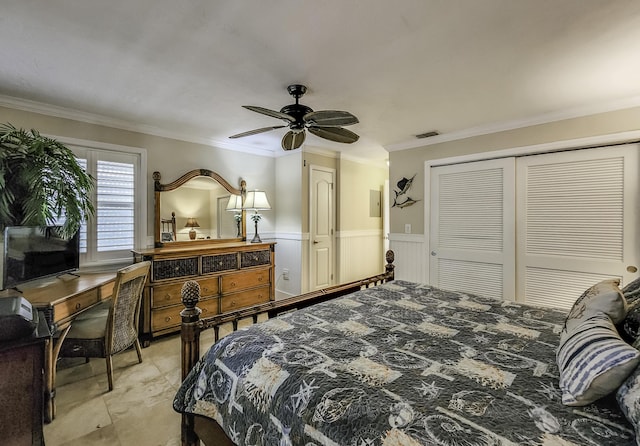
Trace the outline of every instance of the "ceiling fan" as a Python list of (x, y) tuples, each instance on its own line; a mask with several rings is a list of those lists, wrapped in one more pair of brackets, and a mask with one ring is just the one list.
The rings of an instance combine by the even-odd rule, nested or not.
[(358, 123), (358, 119), (349, 112), (333, 110), (314, 111), (309, 107), (299, 104), (299, 98), (303, 96), (307, 90), (306, 86), (297, 84), (287, 86), (288, 93), (296, 99), (295, 104), (286, 105), (279, 112), (256, 106), (242, 106), (245, 108), (258, 113), (284, 120), (287, 125), (272, 126), (249, 131), (230, 136), (229, 138), (238, 138), (257, 134), (285, 127), (290, 129), (283, 137), (281, 145), (284, 150), (293, 150), (298, 148), (305, 142), (305, 129), (317, 136), (332, 141), (349, 144), (355, 142), (359, 139), (358, 135), (341, 127)]

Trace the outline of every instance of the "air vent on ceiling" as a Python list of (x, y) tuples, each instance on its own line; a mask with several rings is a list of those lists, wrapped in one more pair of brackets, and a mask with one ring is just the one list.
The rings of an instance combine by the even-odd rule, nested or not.
[(439, 135), (439, 132), (437, 131), (430, 131), (420, 134), (416, 135), (415, 134), (416, 138), (421, 139), (427, 138)]

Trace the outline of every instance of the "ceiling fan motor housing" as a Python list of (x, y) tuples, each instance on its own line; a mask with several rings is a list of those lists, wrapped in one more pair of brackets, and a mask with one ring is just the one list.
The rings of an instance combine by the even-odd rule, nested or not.
[(314, 111), (310, 107), (300, 104), (292, 104), (283, 107), (280, 112), (292, 116), (295, 120), (294, 122), (290, 123), (289, 128), (292, 130), (302, 130), (306, 127), (303, 118), (307, 113)]

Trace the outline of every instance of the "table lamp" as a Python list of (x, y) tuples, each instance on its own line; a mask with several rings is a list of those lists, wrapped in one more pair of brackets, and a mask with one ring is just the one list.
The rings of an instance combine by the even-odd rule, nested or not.
[(270, 210), (271, 208), (265, 192), (258, 190), (251, 191), (247, 191), (243, 207), (246, 210), (253, 210), (254, 212), (251, 217), (255, 224), (255, 234), (250, 243), (261, 243), (261, 240), (258, 234), (258, 221), (261, 219), (261, 215), (257, 212), (260, 210)]
[(189, 232), (189, 237), (191, 240), (195, 240), (197, 234), (195, 228), (200, 226), (195, 218), (191, 217), (189, 218), (188, 218), (186, 223), (185, 226), (191, 228)]

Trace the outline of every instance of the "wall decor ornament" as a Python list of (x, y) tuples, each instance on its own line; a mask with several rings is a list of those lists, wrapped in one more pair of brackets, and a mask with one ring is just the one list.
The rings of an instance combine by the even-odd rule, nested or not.
[(398, 181), (396, 185), (398, 190), (394, 190), (395, 195), (394, 200), (392, 207), (404, 208), (412, 205), (419, 201), (412, 198), (407, 195), (408, 191), (411, 187), (416, 174), (414, 174), (410, 179), (404, 177)]

